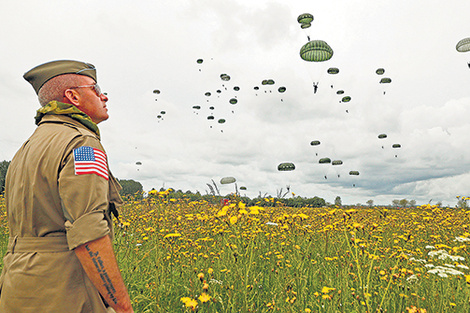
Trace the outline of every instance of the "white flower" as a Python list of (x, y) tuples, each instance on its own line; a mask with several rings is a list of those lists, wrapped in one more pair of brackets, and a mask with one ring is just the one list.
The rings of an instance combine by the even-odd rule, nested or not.
[(451, 264), (445, 264), (443, 265), (451, 268), (455, 268), (455, 266)]
[(428, 271), (428, 273), (435, 274), (436, 274), (441, 277), (448, 277), (447, 273), (448, 274), (455, 275), (464, 275), (464, 273), (448, 267), (438, 266), (433, 269)]
[(268, 225), (273, 226), (278, 226), (278, 224), (273, 222), (267, 222), (264, 224)]
[(428, 245), (424, 248), (427, 249), (431, 249), (429, 250), (435, 249), (435, 247), (431, 245)]
[(406, 280), (410, 283), (414, 283), (418, 281), (418, 277), (417, 276), (413, 274), (414, 275), (409, 276)]
[(427, 264), (423, 265), (427, 268), (434, 268), (435, 266), (434, 265), (429, 263), (430, 264)]
[(422, 263), (427, 263), (427, 261), (423, 259), (416, 259), (413, 257), (412, 257), (408, 260)]
[(443, 277), (448, 277), (448, 275), (447, 274), (443, 272), (441, 272), (437, 273), (438, 276)]
[(468, 270), (469, 268), (470, 267), (460, 264), (455, 265), (459, 268), (466, 269)]
[(470, 241), (470, 238), (462, 237), (457, 237), (453, 240), (456, 241), (461, 242), (465, 242)]

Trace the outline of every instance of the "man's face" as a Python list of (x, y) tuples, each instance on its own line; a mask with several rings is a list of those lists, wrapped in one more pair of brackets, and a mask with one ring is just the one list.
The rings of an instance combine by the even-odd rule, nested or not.
[[(109, 118), (108, 111), (106, 107), (106, 103), (109, 99), (104, 94), (98, 95), (93, 87), (85, 87), (76, 89), (80, 95), (80, 99), (78, 107), (81, 111), (85, 113), (91, 118), (93, 122), (97, 124)], [(83, 83), (80, 85), (93, 85), (96, 83), (92, 78), (88, 77), (83, 77)]]

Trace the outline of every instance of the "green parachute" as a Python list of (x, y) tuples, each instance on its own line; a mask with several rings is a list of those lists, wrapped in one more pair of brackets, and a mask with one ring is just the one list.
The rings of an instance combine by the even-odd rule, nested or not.
[(230, 80), (230, 76), (226, 74), (221, 74), (220, 77), (223, 81), (228, 81)]
[(220, 119), (219, 118), (218, 123), (222, 124), (226, 122), (226, 120), (224, 119)]
[(331, 159), (326, 157), (327, 158), (321, 158), (319, 161), (320, 164), (326, 164), (331, 163)]
[(233, 98), (232, 98), (229, 100), (230, 104), (235, 104), (239, 101), (237, 99)]
[(286, 87), (282, 87), (284, 86), (280, 87), (279, 86), (278, 91), (280, 93), (282, 93), (286, 91)]
[(228, 184), (236, 182), (236, 179), (233, 177), (225, 177), (221, 179), (220, 182), (222, 184)]
[(339, 90), (335, 93), (339, 95), (344, 94), (344, 90)]
[(320, 62), (329, 60), (333, 55), (333, 51), (331, 47), (324, 41), (320, 40), (312, 40), (307, 43), (303, 46), (300, 51), (300, 56), (303, 60), (311, 62)]
[(385, 71), (383, 68), (379, 68), (376, 70), (376, 74), (379, 75), (383, 75)]
[(198, 110), (202, 108), (200, 107), (202, 106), (196, 105), (191, 108), (196, 109)]
[(466, 52), (470, 51), (470, 38), (464, 38), (458, 42), (456, 46), (456, 50), (459, 52)]
[(280, 163), (278, 166), (278, 171), (291, 171), (295, 169), (295, 167), (294, 163), (286, 162), (284, 163)]
[(299, 15), (297, 19), (298, 23), (303, 24), (311, 23), (312, 22), (314, 18), (312, 14), (308, 13), (304, 13), (304, 14)]
[(207, 116), (207, 119), (210, 120), (214, 120), (215, 119), (214, 116)]
[(384, 83), (391, 83), (392, 79), (391, 81), (391, 78), (382, 78), (379, 83), (383, 84)]
[(311, 141), (310, 145), (311, 144), (313, 146), (320, 145), (320, 141), (317, 140)]
[(200, 64), (204, 63), (203, 62), (203, 59), (197, 59), (197, 63)]
[(156, 94), (160, 94), (160, 90), (153, 90), (153, 93)]
[(142, 165), (142, 162), (138, 161), (137, 163), (136, 161), (136, 165)]
[(394, 144), (393, 143), (392, 148), (401, 148), (401, 144)]
[(247, 190), (247, 187), (243, 186), (242, 187), (241, 185), (240, 190)]
[(337, 74), (339, 73), (339, 69), (337, 68), (329, 68), (327, 71), (328, 74)]
[(350, 170), (349, 175), (355, 175), (355, 176), (359, 175), (359, 171), (351, 171)]
[(350, 96), (347, 96), (343, 97), (341, 101), (344, 102), (348, 102), (352, 99), (351, 98)]
[(333, 160), (332, 163), (332, 165), (342, 165), (343, 163), (343, 161), (341, 160)]
[(387, 135), (385, 134), (380, 134), (379, 133), (378, 138), (381, 139), (387, 138)]

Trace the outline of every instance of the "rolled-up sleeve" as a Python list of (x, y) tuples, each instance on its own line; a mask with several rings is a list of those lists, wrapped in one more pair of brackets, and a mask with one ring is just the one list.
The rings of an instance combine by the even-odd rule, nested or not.
[(99, 141), (95, 138), (87, 136), (83, 136), (76, 139), (67, 151), (62, 164), (59, 176), (59, 192), (63, 211), (65, 219), (65, 228), (68, 245), (71, 250), (81, 245), (102, 237), (110, 233), (110, 227), (109, 222), (105, 215), (109, 204), (109, 184), (107, 179), (101, 175), (93, 174), (76, 173), (75, 168), (75, 162), (73, 150), (80, 147), (89, 147), (105, 152)]

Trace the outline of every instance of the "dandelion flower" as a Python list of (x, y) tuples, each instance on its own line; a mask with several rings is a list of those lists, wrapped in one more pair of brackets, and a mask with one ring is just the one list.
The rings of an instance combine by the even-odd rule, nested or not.
[(206, 293), (202, 293), (198, 298), (201, 302), (202, 303), (204, 303), (210, 301), (211, 297), (207, 294)]

